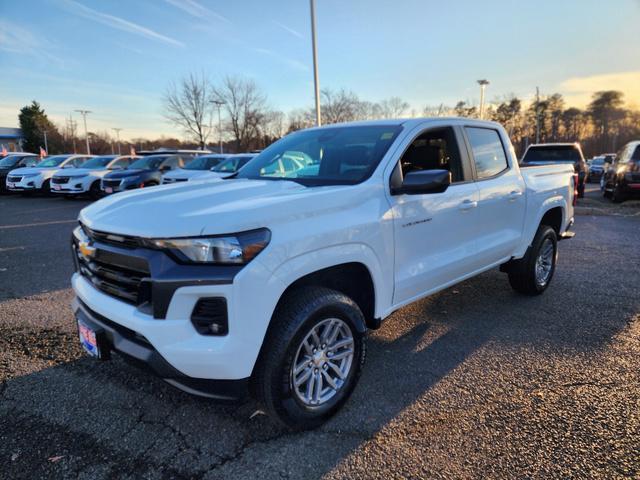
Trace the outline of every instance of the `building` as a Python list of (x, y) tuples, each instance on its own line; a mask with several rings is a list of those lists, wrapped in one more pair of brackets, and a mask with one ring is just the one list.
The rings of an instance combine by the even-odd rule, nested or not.
[(0, 151), (4, 147), (9, 151), (22, 151), (22, 142), (23, 138), (21, 128), (0, 127)]

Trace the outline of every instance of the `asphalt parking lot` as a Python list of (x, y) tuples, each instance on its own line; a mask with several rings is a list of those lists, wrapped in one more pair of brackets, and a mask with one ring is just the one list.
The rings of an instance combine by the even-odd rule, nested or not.
[(558, 269), (551, 287), (542, 297), (528, 298), (513, 293), (504, 275), (494, 270), (398, 311), (370, 336), (368, 359), (362, 379), (347, 407), (320, 430), (295, 434), (279, 428), (251, 402), (240, 406), (222, 406), (184, 394), (118, 360), (99, 363), (84, 356), (78, 345), (70, 304), (69, 278), (72, 270), (68, 241), (78, 212), (87, 202), (52, 198), (5, 196), (0, 197), (0, 478), (248, 478), (608, 478), (640, 478), (640, 217), (633, 210), (592, 212), (577, 217), (574, 240), (561, 243)]

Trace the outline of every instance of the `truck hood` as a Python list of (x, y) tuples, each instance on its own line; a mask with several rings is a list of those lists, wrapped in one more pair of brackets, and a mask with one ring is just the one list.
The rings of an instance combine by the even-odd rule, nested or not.
[[(344, 198), (336, 192), (356, 189), (346, 186), (306, 187), (291, 181), (238, 179), (227, 181), (203, 181), (166, 185), (120, 193), (101, 200), (80, 211), (80, 221), (94, 230), (148, 238), (197, 236), (216, 234), (231, 233), (269, 226), (284, 221), (291, 221), (302, 216), (317, 215), (321, 210), (344, 207)], [(357, 203), (357, 195), (354, 191), (353, 201)]]

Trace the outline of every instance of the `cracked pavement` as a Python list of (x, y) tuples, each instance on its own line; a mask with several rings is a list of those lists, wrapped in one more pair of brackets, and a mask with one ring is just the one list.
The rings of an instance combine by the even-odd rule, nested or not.
[(577, 216), (575, 239), (561, 243), (558, 270), (550, 288), (542, 297), (528, 298), (513, 293), (504, 275), (494, 270), (395, 312), (379, 330), (371, 333), (366, 368), (352, 398), (338, 415), (318, 430), (298, 434), (282, 429), (259, 411), (254, 402), (228, 407), (185, 394), (117, 359), (100, 363), (84, 356), (78, 344), (71, 311), (69, 235), (78, 212), (86, 202), (34, 197), (0, 196), (0, 478), (182, 479), (289, 478), (636, 478), (640, 477), (640, 298), (636, 292), (640, 281), (640, 216)]

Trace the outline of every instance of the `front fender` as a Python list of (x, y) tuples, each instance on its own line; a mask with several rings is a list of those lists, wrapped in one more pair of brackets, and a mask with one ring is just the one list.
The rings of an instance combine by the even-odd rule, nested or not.
[(273, 305), (273, 310), (285, 290), (300, 278), (323, 269), (347, 263), (361, 263), (367, 268), (371, 276), (375, 295), (375, 317), (380, 318), (386, 307), (390, 305), (393, 292), (392, 279), (385, 279), (380, 261), (374, 251), (368, 246), (362, 243), (352, 243), (326, 247), (310, 251), (289, 259), (278, 266), (273, 272), (268, 282), (271, 289), (279, 286), (280, 291)]

